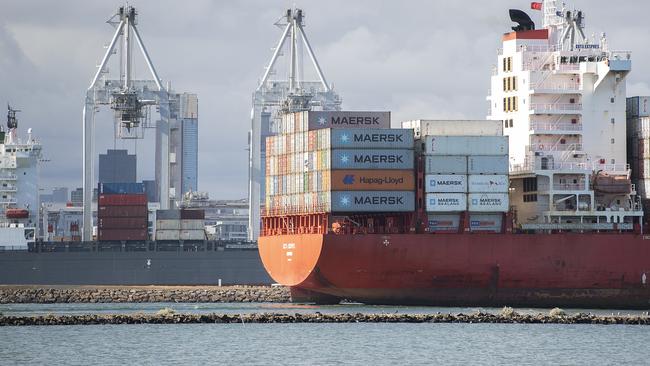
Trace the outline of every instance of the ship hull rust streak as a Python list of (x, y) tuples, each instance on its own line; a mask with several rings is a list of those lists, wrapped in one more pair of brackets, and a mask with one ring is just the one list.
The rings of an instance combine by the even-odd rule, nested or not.
[(450, 234), (373, 234), (361, 235), (307, 234), (263, 236), (259, 239), (259, 250), (264, 266), (274, 280), (283, 285), (291, 286), (295, 301), (335, 302), (344, 299), (370, 304), (426, 305), (447, 306), (509, 306), (650, 309), (650, 289), (644, 281), (650, 273), (650, 241), (636, 234), (565, 234), (543, 235), (485, 234), (458, 235)]

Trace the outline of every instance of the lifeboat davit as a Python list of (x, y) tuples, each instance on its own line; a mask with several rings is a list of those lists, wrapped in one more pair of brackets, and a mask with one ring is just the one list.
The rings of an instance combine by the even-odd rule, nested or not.
[(6, 218), (11, 219), (25, 219), (29, 217), (29, 211), (26, 209), (21, 209), (11, 208), (6, 210)]

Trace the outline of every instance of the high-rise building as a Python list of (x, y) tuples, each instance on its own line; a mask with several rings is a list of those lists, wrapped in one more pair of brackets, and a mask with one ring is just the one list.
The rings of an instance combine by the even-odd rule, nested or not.
[(112, 150), (108, 149), (106, 154), (99, 154), (99, 172), (98, 181), (102, 183), (132, 183), (136, 182), (137, 176), (137, 159), (135, 154), (128, 154), (128, 150)]

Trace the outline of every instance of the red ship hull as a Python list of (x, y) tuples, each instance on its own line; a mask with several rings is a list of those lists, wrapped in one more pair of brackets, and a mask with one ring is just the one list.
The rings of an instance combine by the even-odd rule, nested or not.
[(372, 304), (459, 306), (505, 306), (650, 309), (650, 237), (632, 234), (566, 234), (367, 234), (363, 235), (305, 234), (263, 236), (259, 238), (259, 251), (266, 270), (276, 282), (291, 287), (294, 301), (337, 302), (342, 299)]

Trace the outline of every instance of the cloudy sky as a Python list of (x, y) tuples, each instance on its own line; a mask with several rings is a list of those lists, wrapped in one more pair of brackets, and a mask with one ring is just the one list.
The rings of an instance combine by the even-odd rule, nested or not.
[[(342, 97), (344, 109), (393, 111), (393, 125), (405, 119), (428, 118), (485, 118), (488, 107), (485, 97), (501, 34), (509, 30), (508, 8), (528, 8), (530, 0), (457, 1), (422, 0), (418, 1), (335, 0), (255, 1), (183, 1), (131, 0), (139, 12), (139, 30), (160, 76), (176, 90), (197, 93), (199, 98), (199, 190), (208, 191), (213, 198), (243, 198), (247, 191), (247, 157), (246, 146), (252, 94), (281, 32), (274, 24), (286, 8), (296, 5), (306, 12), (306, 30), (325, 75)], [(0, 15), (0, 102), (9, 102), (24, 111), (20, 114), (21, 132), (30, 126), (43, 144), (46, 157), (42, 172), (42, 186), (81, 186), (82, 108), (86, 90), (114, 30), (105, 22), (121, 3), (117, 1), (70, 1), (3, 0)], [(650, 0), (630, 0), (618, 2), (599, 0), (577, 0), (570, 3), (586, 13), (587, 35), (607, 33), (611, 49), (633, 51), (633, 70), (628, 79), (628, 95), (650, 95), (650, 26), (646, 20), (650, 10)], [(103, 110), (98, 114), (97, 153), (117, 145), (138, 152), (139, 179), (153, 179), (153, 131), (148, 131), (144, 141), (115, 141), (112, 136), (111, 111)], [(146, 77), (146, 68), (139, 60), (136, 64), (136, 77)], [(541, 14), (529, 11), (536, 22)]]

